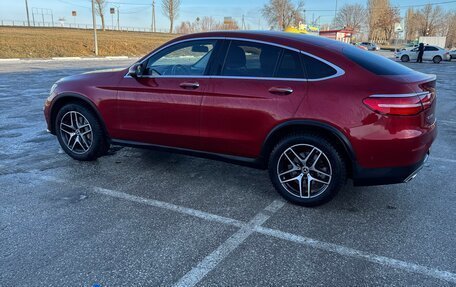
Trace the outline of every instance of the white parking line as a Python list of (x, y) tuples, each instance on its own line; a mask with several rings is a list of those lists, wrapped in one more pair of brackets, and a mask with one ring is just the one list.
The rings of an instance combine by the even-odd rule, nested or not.
[(420, 265), (370, 253), (335, 244), (321, 241), (306, 237), (284, 232), (277, 230), (264, 227), (258, 226), (255, 231), (264, 235), (272, 236), (280, 239), (297, 243), (310, 247), (339, 254), (340, 255), (361, 259), (381, 265), (403, 270), (409, 272), (415, 273), (432, 277), (446, 281), (456, 283), (456, 274), (449, 272), (427, 267)]
[(150, 199), (143, 198), (125, 193), (107, 189), (95, 187), (94, 191), (98, 193), (110, 196), (135, 202), (141, 203), (160, 208), (169, 210), (183, 214), (189, 215), (203, 219), (208, 221), (212, 221), (234, 226), (239, 227), (245, 226), (245, 223), (237, 220), (197, 210), (190, 208), (184, 207), (161, 201)]
[(256, 227), (260, 226), (267, 220), (268, 220), (273, 213), (281, 208), (285, 203), (276, 199), (271, 205), (265, 208), (271, 214), (267, 215), (262, 212), (258, 213), (248, 224), (235, 233), (224, 242), (215, 250), (207, 256), (177, 282), (172, 286), (179, 287), (192, 287), (196, 285), (225, 258), (251, 235), (254, 231)]
[(452, 163), (456, 163), (456, 160), (454, 159), (443, 158), (431, 156), (430, 158), (434, 160), (442, 161)]
[(438, 120), (438, 123), (442, 123), (454, 126), (456, 126), (456, 121), (450, 120)]
[[(151, 199), (144, 198), (117, 191), (102, 188), (94, 187), (93, 191), (100, 194), (144, 204), (200, 218), (206, 220), (216, 222), (241, 228), (204, 259), (177, 282), (175, 286), (193, 286), (196, 284), (254, 232), (295, 243), (345, 256), (367, 261), (381, 265), (431, 277), (453, 283), (456, 283), (456, 273), (441, 270), (383, 256), (332, 243), (322, 241), (282, 231), (261, 226), (270, 216), (284, 205), (283, 201), (276, 200), (258, 214), (248, 223), (238, 220), (217, 215), (194, 209), (180, 206), (165, 202)], [(56, 178), (48, 176), (41, 176), (41, 179), (58, 183), (66, 184), (66, 181)]]

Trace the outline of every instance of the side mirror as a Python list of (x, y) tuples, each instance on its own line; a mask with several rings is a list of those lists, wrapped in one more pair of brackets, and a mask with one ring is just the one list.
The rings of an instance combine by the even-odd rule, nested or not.
[(130, 67), (128, 73), (131, 77), (136, 78), (141, 77), (143, 72), (143, 69), (142, 64), (138, 63), (136, 63)]

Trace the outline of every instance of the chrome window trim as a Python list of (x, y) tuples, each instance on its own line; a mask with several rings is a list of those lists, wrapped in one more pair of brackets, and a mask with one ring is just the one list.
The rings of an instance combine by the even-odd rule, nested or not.
[[(148, 60), (151, 57), (163, 50), (167, 48), (181, 43), (193, 41), (206, 40), (233, 40), (250, 42), (263, 44), (270, 45), (278, 47), (300, 53), (316, 59), (328, 65), (337, 71), (335, 74), (327, 77), (313, 79), (303, 78), (287, 78), (265, 77), (256, 77), (234, 76), (225, 76), (217, 75), (219, 76), (207, 75), (164, 75), (166, 76), (159, 75), (153, 76), (149, 75), (145, 76), (141, 76), (141, 78), (208, 78), (244, 79), (257, 80), (271, 80), (294, 81), (304, 81), (308, 82), (321, 81), (341, 76), (345, 74), (344, 70), (338, 66), (326, 60), (307, 52), (291, 47), (271, 42), (252, 39), (245, 38), (231, 37), (201, 37), (197, 38), (191, 38), (173, 42), (157, 50), (144, 59), (140, 62), (136, 62), (128, 68), (138, 63), (141, 64)], [(127, 72), (124, 78), (132, 78)]]

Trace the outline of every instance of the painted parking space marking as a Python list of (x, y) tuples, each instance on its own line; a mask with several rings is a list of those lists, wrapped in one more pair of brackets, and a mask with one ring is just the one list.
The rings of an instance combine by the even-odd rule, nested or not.
[[(273, 237), (279, 239), (304, 245), (308, 247), (325, 251), (374, 263), (387, 267), (427, 276), (452, 283), (456, 283), (456, 273), (425, 266), (392, 258), (332, 243), (281, 231), (276, 229), (268, 228), (261, 225), (277, 211), (286, 204), (279, 199), (273, 202), (254, 217), (251, 221), (247, 222), (217, 215), (202, 211), (169, 203), (157, 200), (144, 198), (119, 191), (96, 187), (91, 187), (93, 192), (111, 197), (130, 201), (200, 218), (204, 220), (220, 223), (241, 228), (230, 237), (176, 283), (175, 286), (194, 286), (206, 275), (253, 233), (257, 233)], [(66, 184), (66, 181), (61, 179), (50, 176), (39, 176), (43, 181), (50, 181), (61, 184)]]
[[(254, 216), (252, 220), (226, 240), (215, 250), (207, 256), (195, 267), (182, 277), (178, 282), (173, 285), (176, 287), (192, 287), (196, 285), (225, 258), (241, 244), (252, 234), (254, 233), (256, 227), (260, 226), (270, 218), (272, 214), (285, 205), (284, 201), (276, 200), (272, 203), (261, 212)], [(263, 213), (264, 210), (268, 211), (268, 214)]]

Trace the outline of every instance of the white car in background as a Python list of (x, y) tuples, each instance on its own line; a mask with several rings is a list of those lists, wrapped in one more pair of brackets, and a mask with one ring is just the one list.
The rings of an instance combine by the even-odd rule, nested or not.
[[(426, 45), (424, 48), (423, 61), (427, 60), (435, 63), (439, 63), (443, 60), (448, 61), (451, 59), (448, 51), (442, 48), (436, 46)], [(417, 47), (410, 50), (406, 50), (400, 51), (395, 54), (396, 59), (399, 59), (403, 62), (416, 61), (418, 54), (418, 47)]]

